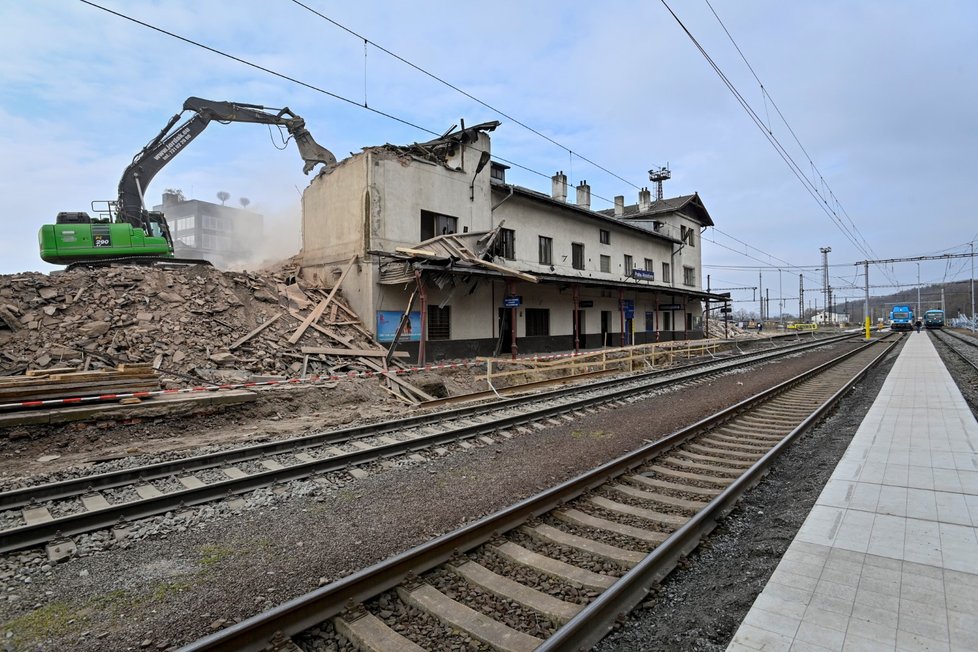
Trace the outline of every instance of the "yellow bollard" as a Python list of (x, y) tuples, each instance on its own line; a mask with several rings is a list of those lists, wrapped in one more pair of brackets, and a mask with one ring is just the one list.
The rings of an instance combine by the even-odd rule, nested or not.
[(870, 341), (871, 337), (871, 322), (868, 316), (865, 319), (865, 339)]

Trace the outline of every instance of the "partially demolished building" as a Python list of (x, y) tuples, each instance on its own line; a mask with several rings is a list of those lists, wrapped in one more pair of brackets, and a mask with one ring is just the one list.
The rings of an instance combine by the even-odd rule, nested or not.
[(698, 194), (653, 201), (649, 189), (640, 191), (637, 205), (625, 206), (623, 196), (616, 197), (614, 210), (591, 211), (589, 186), (583, 181), (576, 189), (576, 203), (567, 203), (568, 181), (562, 172), (553, 177), (551, 195), (506, 183), (506, 166), (490, 160), (490, 135), (498, 121), (461, 129), (425, 143), (365, 148), (315, 177), (303, 194), (303, 275), (331, 287), (353, 258), (356, 264), (343, 282), (343, 294), (381, 342), (398, 341), (398, 348), (419, 352), (421, 359), (573, 350), (702, 337), (703, 304), (712, 296), (702, 291), (700, 231), (713, 223)]

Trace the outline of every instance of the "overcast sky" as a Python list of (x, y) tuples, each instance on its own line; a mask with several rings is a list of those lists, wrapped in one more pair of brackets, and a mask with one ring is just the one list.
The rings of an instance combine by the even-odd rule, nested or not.
[[(762, 272), (775, 316), (782, 295), (788, 312), (797, 312), (799, 266), (805, 266), (806, 307), (821, 284), (819, 247), (831, 246), (832, 286), (862, 285), (861, 260), (966, 252), (978, 235), (974, 208), (978, 143), (978, 2), (711, 0), (713, 7), (767, 90), (767, 99), (705, 0), (667, 2), (827, 203), (811, 195), (660, 1), (638, 2), (349, 2), (303, 1), (310, 7), (560, 143), (556, 145), (382, 52), (354, 36), (288, 0), (239, 0), (235, 2), (97, 0), (98, 4), (270, 69), (441, 134), (462, 117), (469, 124), (498, 118), (503, 124), (493, 135), (493, 153), (532, 170), (510, 169), (507, 180), (549, 193), (549, 176), (562, 169), (574, 184), (587, 179), (596, 209), (608, 208), (615, 194), (634, 204), (651, 168), (668, 164), (674, 177), (664, 185), (666, 197), (699, 192), (717, 227), (704, 234), (703, 261), (714, 288), (758, 285), (758, 266), (783, 267)], [(291, 108), (305, 119), (314, 138), (341, 158), (370, 145), (425, 141), (431, 134), (130, 22), (75, 0), (0, 0), (0, 181), (4, 202), (0, 273), (57, 269), (38, 260), (36, 232), (60, 211), (88, 210), (91, 200), (114, 198), (122, 170), (190, 96)], [(215, 201), (218, 190), (245, 198), (275, 226), (276, 254), (297, 252), (299, 194), (308, 182), (293, 146), (277, 151), (265, 126), (213, 125), (156, 177), (146, 194), (156, 204), (164, 188), (180, 188), (190, 198)], [(920, 263), (920, 279), (932, 283), (971, 278), (971, 258)], [(870, 271), (871, 285), (917, 282), (917, 263), (901, 263)], [(862, 300), (861, 288), (836, 293)], [(615, 173), (611, 176), (580, 158), (584, 157)], [(733, 292), (735, 299), (751, 299), (748, 290)], [(777, 114), (780, 109), (804, 150)], [(850, 239), (827, 212), (844, 224)]]

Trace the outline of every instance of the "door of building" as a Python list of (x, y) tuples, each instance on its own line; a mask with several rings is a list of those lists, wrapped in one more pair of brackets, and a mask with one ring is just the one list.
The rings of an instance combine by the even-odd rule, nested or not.
[[(578, 344), (579, 348), (587, 348), (585, 324), (586, 324), (586, 311), (579, 309), (577, 312), (577, 317), (576, 330), (578, 337)], [(572, 334), (572, 340), (573, 338), (573, 332)], [(573, 340), (572, 345), (573, 347)]]
[(612, 332), (612, 311), (602, 310), (601, 313), (601, 345), (604, 346), (610, 345), (610, 335)]

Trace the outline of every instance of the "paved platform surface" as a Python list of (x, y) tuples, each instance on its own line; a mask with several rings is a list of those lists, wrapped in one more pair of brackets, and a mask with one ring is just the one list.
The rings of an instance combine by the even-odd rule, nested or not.
[(733, 652), (764, 651), (915, 650), (962, 652), (978, 649), (978, 424), (938, 355), (927, 332), (910, 334), (880, 393), (802, 527), (726, 649)]

